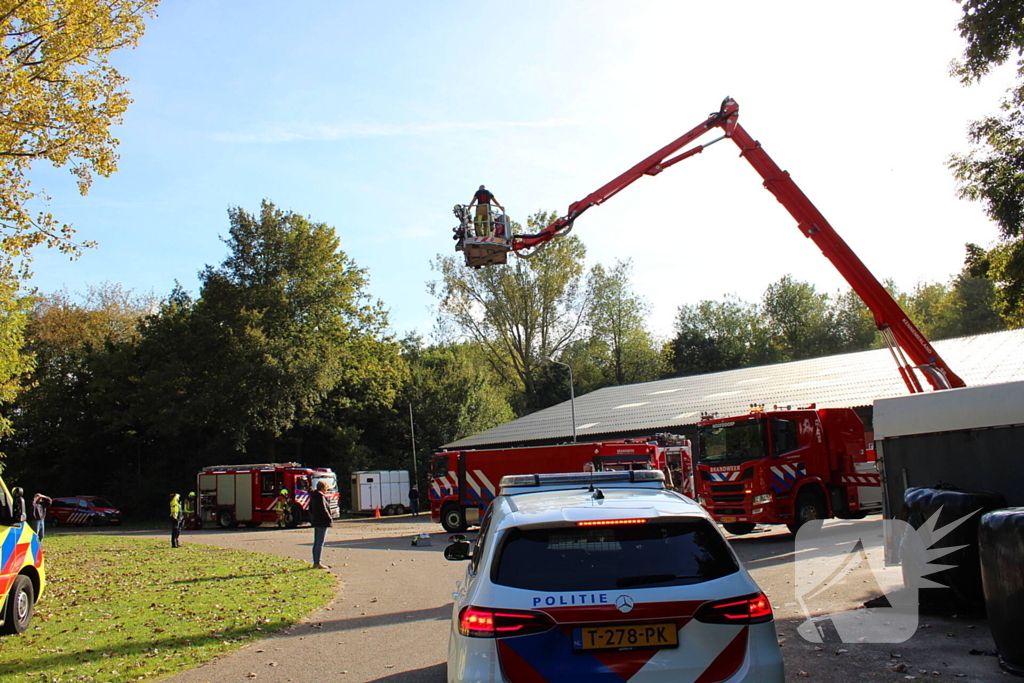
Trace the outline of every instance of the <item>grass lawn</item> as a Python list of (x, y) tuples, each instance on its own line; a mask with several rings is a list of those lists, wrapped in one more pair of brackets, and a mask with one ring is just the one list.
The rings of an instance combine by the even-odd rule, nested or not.
[(163, 539), (136, 539), (102, 535), (48, 535), (44, 543), (47, 584), (28, 631), (20, 636), (8, 636), (0, 640), (0, 683), (64, 683), (79, 682), (111, 683), (152, 679), (190, 668), (291, 624), (327, 602), (333, 594), (333, 578), (329, 573), (310, 569), (307, 563), (271, 555), (188, 543), (175, 550)]

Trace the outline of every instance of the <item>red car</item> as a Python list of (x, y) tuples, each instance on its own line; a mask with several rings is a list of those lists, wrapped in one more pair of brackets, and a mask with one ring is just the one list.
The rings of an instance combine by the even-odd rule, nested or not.
[(121, 512), (104, 498), (92, 496), (78, 496), (76, 497), (53, 498), (47, 513), (46, 525), (55, 527), (62, 524), (84, 526), (111, 525), (119, 525), (121, 521)]

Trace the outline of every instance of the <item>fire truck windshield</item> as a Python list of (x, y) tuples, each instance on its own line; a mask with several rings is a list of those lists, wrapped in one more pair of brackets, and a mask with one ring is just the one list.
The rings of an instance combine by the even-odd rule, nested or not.
[(763, 419), (749, 419), (699, 426), (698, 431), (698, 447), (697, 454), (698, 462), (702, 464), (719, 465), (736, 464), (763, 457), (767, 450), (767, 441)]
[(314, 474), (312, 478), (312, 485), (315, 490), (319, 481), (324, 481), (328, 491), (337, 491), (336, 475)]

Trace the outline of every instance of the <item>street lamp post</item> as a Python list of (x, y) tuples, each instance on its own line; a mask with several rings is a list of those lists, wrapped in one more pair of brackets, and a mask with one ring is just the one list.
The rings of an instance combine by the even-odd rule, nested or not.
[(569, 372), (570, 404), (571, 410), (572, 434), (572, 442), (577, 443), (576, 422), (574, 395), (574, 385), (573, 374), (571, 366), (565, 363), (557, 361), (549, 357), (545, 356), (540, 359), (553, 364), (561, 365), (567, 368)]

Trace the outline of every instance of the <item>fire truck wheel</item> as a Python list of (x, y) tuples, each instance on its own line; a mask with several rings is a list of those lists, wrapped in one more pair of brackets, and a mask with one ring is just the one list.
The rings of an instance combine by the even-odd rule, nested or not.
[(96, 525), (96, 520), (95, 516), (89, 516), (86, 521), (86, 526), (91, 527), (97, 526)]
[(444, 508), (441, 515), (441, 522), (444, 529), (449, 533), (465, 531), (468, 527), (465, 521), (462, 511), (457, 506), (451, 505)]
[(236, 523), (233, 514), (230, 510), (220, 510), (217, 515), (217, 523), (220, 528), (227, 529), (235, 527)]
[(4, 622), (0, 629), (0, 633), (7, 634), (21, 634), (28, 628), (33, 612), (35, 598), (33, 585), (29, 578), (23, 575), (19, 575), (11, 587), (4, 609)]
[(789, 529), (792, 533), (796, 533), (801, 526), (806, 523), (813, 520), (823, 520), (826, 515), (826, 510), (821, 498), (818, 494), (811, 492), (803, 492), (798, 496), (794, 511), (794, 522), (787, 525)]
[(752, 523), (731, 523), (723, 525), (726, 531), (735, 535), (744, 535), (750, 533), (756, 528), (756, 524)]
[(46, 527), (52, 527), (54, 528), (59, 526), (59, 523), (56, 517), (49, 517), (45, 523)]

